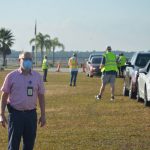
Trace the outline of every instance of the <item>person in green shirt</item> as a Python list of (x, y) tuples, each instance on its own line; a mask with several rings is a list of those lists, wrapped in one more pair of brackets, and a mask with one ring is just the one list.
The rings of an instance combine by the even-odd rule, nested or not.
[(118, 60), (119, 66), (119, 77), (123, 77), (123, 74), (125, 69), (125, 65), (127, 60), (123, 53), (121, 53)]
[(101, 78), (102, 80), (102, 84), (100, 88), (100, 90), (98, 94), (98, 95), (95, 96), (96, 99), (99, 100), (102, 98), (103, 93), (105, 89), (105, 86), (108, 84), (110, 84), (111, 90), (111, 99), (110, 99), (111, 101), (114, 100), (115, 84), (115, 82), (116, 74), (118, 70), (116, 60), (116, 56), (112, 51), (111, 47), (109, 46), (108, 46), (105, 53), (104, 52), (103, 57), (100, 67), (102, 74)]
[(47, 82), (47, 78), (48, 66), (47, 56), (44, 56), (43, 63), (42, 63), (43, 77), (43, 82)]

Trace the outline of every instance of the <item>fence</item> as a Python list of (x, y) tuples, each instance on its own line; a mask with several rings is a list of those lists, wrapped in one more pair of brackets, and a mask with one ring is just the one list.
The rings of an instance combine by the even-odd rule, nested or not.
[[(69, 57), (55, 57), (54, 66), (53, 66), (53, 61), (51, 56), (50, 58), (49, 56), (48, 61), (51, 67), (57, 67), (58, 63), (59, 65), (60, 63), (61, 67), (67, 67), (68, 65), (68, 63)], [(9, 58), (8, 56), (7, 61), (7, 67), (18, 67), (19, 65), (19, 61), (17, 57), (11, 57)], [(78, 57), (78, 61), (79, 65), (80, 66), (85, 63), (85, 62), (87, 58), (88, 57)], [(39, 66), (40, 68), (41, 64), (41, 59), (39, 56), (37, 59), (37, 66)], [(2, 66), (2, 62), (3, 62), (2, 58), (0, 58), (0, 66)]]

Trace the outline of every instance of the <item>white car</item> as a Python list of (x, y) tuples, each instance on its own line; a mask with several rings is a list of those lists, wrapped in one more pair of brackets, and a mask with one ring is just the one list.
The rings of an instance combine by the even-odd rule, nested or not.
[(146, 66), (147, 67), (145, 67), (141, 69), (139, 69), (138, 85), (137, 92), (137, 101), (140, 101), (142, 98), (144, 101), (144, 105), (146, 106), (150, 106), (150, 61), (149, 61)]

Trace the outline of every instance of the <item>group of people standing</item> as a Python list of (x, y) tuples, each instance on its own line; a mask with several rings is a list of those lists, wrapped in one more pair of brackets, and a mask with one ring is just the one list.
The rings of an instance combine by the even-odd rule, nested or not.
[[(44, 57), (42, 65), (43, 73), (43, 79), (38, 72), (32, 70), (32, 56), (30, 52), (25, 52), (19, 55), (19, 61), (20, 65), (19, 69), (11, 72), (6, 76), (3, 84), (1, 88), (2, 93), (1, 97), (0, 106), (0, 121), (3, 127), (6, 127), (7, 121), (5, 114), (5, 108), (7, 107), (9, 112), (8, 119), (8, 150), (19, 150), (20, 141), (23, 136), (23, 150), (33, 150), (35, 140), (36, 136), (37, 124), (37, 115), (36, 111), (37, 99), (39, 102), (40, 110), (41, 114), (39, 120), (40, 126), (42, 127), (46, 124), (45, 109), (45, 100), (44, 93), (45, 91), (43, 82), (47, 82), (47, 78), (48, 66), (47, 56)], [(102, 82), (99, 93), (95, 97), (98, 101), (102, 98), (105, 88), (106, 84), (110, 83), (111, 89), (111, 100), (114, 100), (115, 82), (116, 74), (118, 70), (117, 59), (116, 55), (112, 51), (111, 47), (108, 46), (105, 53), (103, 54), (103, 58), (100, 67), (102, 74), (101, 78)], [(69, 86), (76, 86), (76, 81), (78, 73), (78, 66), (77, 55), (75, 52), (72, 57), (69, 59), (68, 64), (70, 68), (70, 81)], [(120, 58), (118, 59), (119, 65), (121, 71), (123, 70), (123, 66), (126, 60), (123, 55), (120, 55)]]
[[(77, 54), (75, 53), (73, 53), (73, 56), (69, 58), (68, 65), (70, 69), (70, 73), (71, 75), (70, 80), (70, 84), (68, 85), (72, 86), (76, 86), (76, 82), (78, 71), (78, 67)], [(47, 55), (46, 57), (45, 55), (42, 63), (43, 77), (43, 82), (47, 82), (47, 74), (49, 66), (47, 59)]]

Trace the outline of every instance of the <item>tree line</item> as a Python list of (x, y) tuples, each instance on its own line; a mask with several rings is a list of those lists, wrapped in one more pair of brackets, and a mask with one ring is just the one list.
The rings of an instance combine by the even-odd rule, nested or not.
[[(59, 39), (56, 37), (51, 39), (50, 35), (46, 34), (45, 35), (39, 32), (36, 36), (29, 41), (30, 44), (34, 44), (35, 50), (36, 50), (35, 52), (36, 54), (36, 51), (40, 51), (41, 55), (41, 64), (42, 62), (45, 54), (46, 55), (48, 56), (52, 50), (53, 56), (53, 64), (54, 66), (55, 58), (55, 51), (56, 47), (61, 48), (63, 51), (65, 48), (64, 44), (60, 43)], [(11, 54), (11, 47), (13, 46), (14, 42), (15, 41), (14, 36), (11, 30), (5, 28), (1, 28), (0, 31), (0, 54), (2, 55), (3, 61), (2, 65), (5, 66), (6, 66), (6, 56), (10, 54)]]

